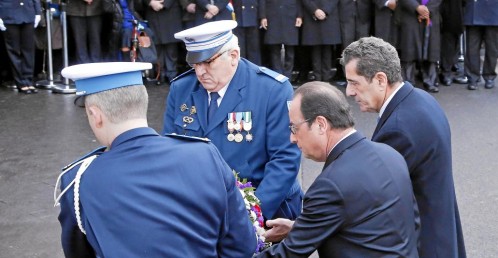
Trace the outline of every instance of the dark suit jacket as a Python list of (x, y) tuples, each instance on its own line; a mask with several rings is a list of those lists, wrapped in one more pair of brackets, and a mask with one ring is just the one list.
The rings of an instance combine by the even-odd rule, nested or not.
[(388, 105), (379, 122), (372, 137), (373, 141), (385, 143), (393, 147), (405, 157), (410, 172), (413, 188), (420, 212), (421, 220), (421, 231), (419, 253), (421, 257), (443, 258), (458, 257), (465, 257), (465, 251), (461, 226), (455, 193), (452, 173), (451, 134), (449, 124), (445, 115), (439, 104), (431, 95), (420, 89), (416, 89), (406, 81), (404, 86), (399, 90)]
[(307, 257), (317, 248), (320, 257), (418, 257), (416, 248), (417, 240), (416, 224), (418, 220), (415, 203), (407, 166), (401, 155), (387, 145), (375, 143), (368, 140), (357, 131), (343, 140), (332, 150), (328, 157), (323, 170), (310, 187), (305, 196), (303, 212), (296, 221), (287, 238), (255, 257)]

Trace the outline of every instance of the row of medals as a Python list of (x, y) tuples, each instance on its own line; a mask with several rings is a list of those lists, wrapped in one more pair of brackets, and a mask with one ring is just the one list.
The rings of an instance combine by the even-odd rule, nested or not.
[(250, 112), (234, 112), (228, 114), (227, 127), (230, 133), (227, 136), (227, 140), (231, 142), (234, 141), (238, 143), (243, 142), (244, 138), (242, 131), (246, 131), (245, 140), (250, 143), (253, 139), (253, 135), (249, 132), (252, 128), (252, 121)]

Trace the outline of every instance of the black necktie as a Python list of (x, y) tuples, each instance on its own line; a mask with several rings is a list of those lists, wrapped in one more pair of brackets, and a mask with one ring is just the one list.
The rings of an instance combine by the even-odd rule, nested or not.
[(215, 113), (218, 108), (217, 99), (219, 98), (219, 94), (216, 92), (211, 92), (210, 95), (210, 99), (211, 97), (210, 103), (208, 109), (208, 125), (212, 119), (213, 118)]

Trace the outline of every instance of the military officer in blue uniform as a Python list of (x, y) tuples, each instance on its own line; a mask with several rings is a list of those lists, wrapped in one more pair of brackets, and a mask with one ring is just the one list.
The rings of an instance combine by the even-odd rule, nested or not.
[(151, 63), (95, 63), (68, 67), (61, 72), (64, 77), (75, 80), (78, 92), (84, 95), (85, 108), (90, 126), (99, 142), (106, 146), (89, 154), (66, 167), (59, 178), (61, 192), (55, 203), (60, 202), (61, 211), (59, 217), (62, 228), (62, 245), (66, 257), (251, 257), (256, 248), (255, 233), (247, 214), (242, 196), (235, 184), (235, 177), (213, 144), (205, 139), (175, 135), (161, 136), (148, 127), (146, 117), (148, 97), (142, 81), (141, 70), (151, 69)]
[(240, 56), (237, 37), (231, 31), (237, 26), (237, 22), (228, 20), (208, 23), (174, 34), (185, 42), (187, 50), (186, 60), (194, 68), (180, 76), (172, 82), (166, 106), (163, 133), (172, 133), (209, 138), (219, 150), (229, 166), (237, 172), (241, 178), (246, 178), (256, 186), (256, 195), (261, 201), (263, 216), (267, 219), (280, 217), (294, 219), (300, 214), (303, 194), (297, 181), (297, 176), (300, 164), (300, 152), (297, 146), (289, 142), (290, 137), (288, 113), (288, 104), (292, 97), (293, 89), (287, 78), (266, 68), (257, 66)]

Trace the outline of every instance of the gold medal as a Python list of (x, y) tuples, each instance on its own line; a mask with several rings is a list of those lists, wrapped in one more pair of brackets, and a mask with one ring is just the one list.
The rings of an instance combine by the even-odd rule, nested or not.
[(232, 133), (231, 133), (227, 135), (227, 140), (231, 142), (234, 141), (235, 137)]
[(247, 133), (245, 137), (247, 142), (250, 142), (254, 139), (253, 138), (252, 134), (248, 133)]
[(243, 138), (244, 138), (241, 133), (237, 133), (235, 136), (235, 141), (238, 143), (242, 142)]

